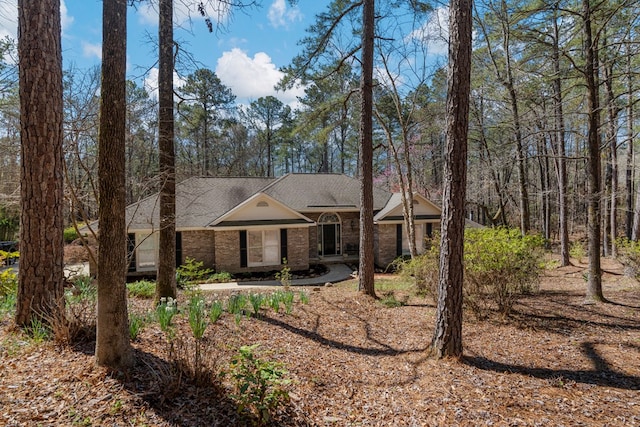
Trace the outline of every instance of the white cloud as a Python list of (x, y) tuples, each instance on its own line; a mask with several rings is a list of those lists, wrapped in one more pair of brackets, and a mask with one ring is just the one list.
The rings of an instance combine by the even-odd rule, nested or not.
[[(13, 39), (17, 40), (18, 14), (17, 0), (6, 0), (1, 2), (0, 3), (0, 38), (3, 38), (7, 36)], [(66, 31), (74, 21), (74, 18), (68, 14), (68, 10), (65, 1), (62, 0), (60, 5), (62, 33), (64, 35)]]
[(448, 42), (449, 36), (448, 32), (449, 22), (449, 11), (448, 7), (439, 7), (434, 10), (425, 24), (420, 28), (412, 32), (408, 37), (411, 39), (415, 39), (420, 41), (426, 45), (430, 54), (439, 55), (446, 55), (448, 52)]
[[(145, 90), (149, 93), (150, 97), (156, 99), (158, 98), (158, 75), (159, 71), (157, 67), (155, 67), (150, 70), (148, 75), (144, 80), (144, 86)], [(173, 77), (173, 81), (174, 89), (177, 88), (182, 87), (185, 83), (184, 79), (180, 78), (178, 74), (174, 72)]]
[(231, 88), (234, 94), (238, 97), (240, 102), (244, 100), (253, 100), (270, 95), (276, 97), (286, 104), (295, 105), (297, 101), (297, 96), (304, 96), (304, 88), (296, 88), (283, 92), (276, 91), (274, 87), (282, 78), (284, 74), (278, 69), (267, 54), (263, 52), (256, 53), (252, 58), (237, 47), (229, 51), (224, 52), (217, 62), (215, 73), (225, 85)]
[(94, 57), (100, 60), (102, 59), (102, 46), (99, 44), (93, 44), (86, 42), (83, 41), (82, 44), (83, 55), (86, 57)]
[(64, 35), (66, 31), (71, 25), (74, 21), (74, 17), (68, 14), (68, 10), (66, 4), (64, 0), (62, 0), (60, 5), (61, 9), (61, 20), (62, 34)]
[(0, 2), (0, 37), (4, 38), (9, 35), (10, 38), (17, 39), (17, 0), (9, 0), (11, 1)]
[(301, 21), (303, 16), (301, 12), (297, 6), (290, 8), (287, 7), (285, 0), (274, 0), (274, 1), (269, 8), (267, 17), (274, 28), (282, 27), (286, 27), (290, 22)]

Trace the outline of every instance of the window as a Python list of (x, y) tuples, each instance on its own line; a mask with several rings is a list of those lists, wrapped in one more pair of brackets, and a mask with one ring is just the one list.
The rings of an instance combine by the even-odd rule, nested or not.
[(251, 230), (247, 231), (247, 259), (249, 267), (257, 266), (276, 265), (280, 265), (280, 245), (279, 238), (280, 232), (277, 228), (272, 230)]
[(157, 266), (157, 247), (158, 249), (157, 240), (158, 236), (156, 232), (152, 234), (140, 234), (136, 235), (137, 248), (136, 253), (137, 271), (149, 271), (156, 270)]
[(333, 256), (341, 254), (341, 220), (337, 213), (323, 213), (318, 220), (318, 254), (320, 257), (327, 256)]

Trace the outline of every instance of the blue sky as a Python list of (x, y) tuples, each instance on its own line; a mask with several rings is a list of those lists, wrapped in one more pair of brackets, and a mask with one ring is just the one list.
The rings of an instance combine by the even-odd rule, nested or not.
[[(209, 33), (206, 24), (197, 9), (198, 0), (174, 0), (174, 37), (183, 50), (187, 51), (198, 64), (191, 64), (191, 71), (198, 67), (205, 67), (214, 71), (225, 85), (232, 89), (239, 103), (246, 104), (263, 96), (274, 95), (286, 104), (295, 105), (298, 97), (304, 94), (302, 87), (279, 93), (272, 88), (283, 77), (278, 68), (285, 67), (300, 50), (298, 43), (306, 34), (305, 30), (315, 21), (315, 15), (327, 8), (331, 0), (300, 0), (292, 7), (287, 0), (261, 0), (261, 7), (248, 10), (236, 10), (220, 19), (222, 30)], [(65, 68), (87, 69), (100, 64), (102, 32), (102, 0), (61, 0), (63, 59)], [(128, 23), (128, 75), (153, 93), (157, 85), (157, 49), (155, 45), (158, 29), (157, 0), (149, 0), (135, 8), (129, 6)], [(438, 7), (421, 27), (404, 36), (428, 46), (429, 55), (441, 60), (446, 53), (446, 30), (448, 18), (446, 7)], [(0, 37), (9, 36), (15, 38), (17, 25), (17, 0), (0, 0)], [(207, 10), (212, 19), (219, 15), (213, 10)], [(174, 84), (181, 85), (180, 76), (176, 75)], [(398, 68), (398, 76), (404, 72)], [(203, 0), (207, 4), (215, 1)], [(377, 76), (383, 81), (385, 76)]]
[[(239, 102), (254, 100), (262, 96), (275, 95), (286, 103), (293, 103), (302, 90), (277, 93), (272, 88), (280, 78), (279, 68), (287, 65), (300, 49), (297, 43), (305, 34), (305, 29), (314, 22), (315, 15), (327, 7), (330, 1), (302, 0), (294, 8), (285, 0), (263, 0), (260, 8), (243, 11), (238, 10), (221, 20), (224, 30), (210, 33), (196, 8), (197, 1), (174, 0), (174, 37), (193, 57), (202, 66), (214, 70), (221, 80), (235, 92)], [(66, 68), (73, 63), (76, 68), (83, 69), (100, 64), (102, 31), (102, 0), (62, 0), (63, 60)], [(155, 84), (157, 50), (153, 44), (157, 38), (157, 6), (146, 3), (136, 9), (129, 7), (128, 22), (128, 75), (142, 84), (145, 80), (151, 89)], [(0, 3), (0, 36), (8, 35), (15, 38), (17, 23), (17, 13), (16, 0), (11, 0)], [(212, 10), (208, 10), (212, 18), (218, 15)], [(183, 3), (194, 3), (189, 8)], [(176, 75), (176, 85), (180, 81)]]

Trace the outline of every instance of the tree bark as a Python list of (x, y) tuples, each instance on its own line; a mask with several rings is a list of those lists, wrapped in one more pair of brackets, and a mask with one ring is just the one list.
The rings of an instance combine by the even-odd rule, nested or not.
[(376, 297), (374, 282), (374, 235), (373, 212), (373, 65), (375, 17), (374, 19), (375, 0), (363, 0), (362, 64), (362, 73), (360, 85), (361, 101), (359, 166), (360, 174), (360, 237), (359, 260), (359, 290), (372, 297)]
[(588, 216), (587, 225), (589, 260), (586, 302), (596, 302), (603, 301), (600, 255), (601, 243), (600, 207), (601, 183), (600, 147), (598, 85), (597, 78), (597, 48), (594, 42), (591, 27), (592, 22), (590, 0), (583, 0), (583, 13), (585, 56), (585, 67), (584, 72), (587, 89), (587, 104), (588, 126), (587, 147), (588, 153), (587, 166), (588, 192), (587, 196), (588, 202), (587, 212)]
[(159, 76), (158, 80), (159, 94), (159, 170), (161, 177), (161, 182), (159, 215), (160, 219), (158, 269), (156, 292), (156, 302), (163, 298), (176, 298), (177, 294), (176, 273), (176, 252), (175, 189), (176, 185), (175, 166), (174, 124), (173, 81), (174, 62), (173, 55), (173, 0), (160, 0), (159, 11)]
[(633, 96), (634, 92), (633, 75), (631, 71), (632, 56), (629, 51), (629, 44), (626, 44), (626, 58), (627, 68), (626, 72), (627, 76), (627, 104), (626, 108), (627, 114), (627, 150), (625, 180), (626, 203), (625, 226), (625, 234), (627, 239), (632, 239), (634, 227), (634, 207), (633, 198), (634, 186), (633, 175), (634, 153), (634, 100)]
[(441, 221), (441, 244), (436, 323), (432, 346), (433, 355), (438, 358), (449, 357), (461, 357), (463, 352), (462, 337), (462, 303), (464, 238), (467, 148), (471, 58), (472, 11), (471, 0), (450, 0), (448, 87), (446, 118), (446, 147), (444, 171), (442, 220)]
[(127, 254), (125, 212), (126, 195), (125, 186), (126, 93), (126, 26), (127, 0), (104, 0), (103, 5), (103, 32), (101, 106), (99, 140), (99, 226), (97, 331), (95, 355), (97, 364), (115, 369), (123, 369), (131, 366), (134, 360), (129, 340), (126, 286)]
[(19, 326), (28, 326), (35, 317), (46, 322), (62, 315), (64, 311), (63, 240), (63, 182), (64, 184), (62, 70), (60, 11), (60, 0), (29, 1), (18, 0), (19, 36), (18, 45), (20, 92), (21, 187), (20, 251), (19, 283), (15, 319)]
[(569, 251), (570, 247), (568, 227), (568, 218), (567, 209), (568, 205), (567, 190), (566, 152), (562, 86), (562, 81), (560, 63), (560, 50), (559, 45), (560, 33), (558, 23), (558, 13), (559, 3), (554, 4), (553, 26), (554, 30), (552, 54), (554, 71), (553, 86), (553, 96), (556, 148), (556, 157), (555, 162), (557, 174), (559, 214), (560, 261), (562, 266), (568, 266), (570, 263), (570, 258)]

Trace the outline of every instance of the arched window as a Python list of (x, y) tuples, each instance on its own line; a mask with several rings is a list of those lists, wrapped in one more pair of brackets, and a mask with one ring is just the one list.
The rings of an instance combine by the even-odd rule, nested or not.
[(342, 253), (341, 246), (341, 218), (337, 213), (327, 212), (319, 216), (318, 223), (318, 253), (319, 257), (340, 255)]

